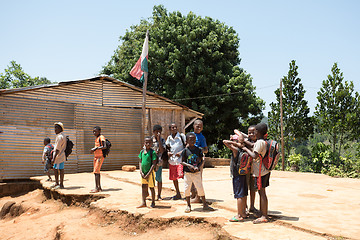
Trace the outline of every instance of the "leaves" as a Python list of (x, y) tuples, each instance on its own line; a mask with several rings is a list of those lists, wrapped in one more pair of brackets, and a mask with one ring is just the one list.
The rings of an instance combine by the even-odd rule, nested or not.
[(240, 62), (239, 53), (239, 37), (233, 28), (209, 17), (200, 17), (191, 12), (186, 16), (177, 11), (168, 13), (164, 6), (154, 6), (152, 18), (141, 21), (139, 25), (133, 26), (120, 38), (121, 44), (117, 49), (108, 64), (103, 68), (102, 73), (107, 74), (140, 87), (141, 83), (129, 75), (130, 70), (139, 58), (146, 29), (150, 29), (149, 54), (149, 74), (148, 89), (158, 94), (174, 100), (204, 114), (204, 133), (209, 143), (216, 143), (223, 138), (227, 138), (234, 128), (246, 129), (249, 124), (258, 123), (263, 117), (262, 112), (265, 102), (255, 95), (255, 88), (252, 84), (251, 76), (238, 66)]
[[(313, 132), (313, 118), (309, 116), (310, 108), (309, 110), (308, 104), (304, 97), (306, 91), (305, 91), (297, 72), (298, 67), (295, 63), (295, 60), (292, 60), (289, 65), (289, 70), (287, 76), (282, 77), (283, 85), (283, 118), (284, 140), (284, 146), (288, 155), (293, 144), (297, 140), (303, 140), (308, 138)], [(280, 139), (280, 88), (275, 91), (277, 102), (270, 103), (271, 110), (268, 114), (269, 134), (273, 139)]]
[(336, 151), (336, 145), (339, 141), (340, 144), (338, 148), (340, 155), (341, 153), (341, 147), (345, 140), (346, 139), (350, 140), (356, 137), (353, 133), (359, 131), (354, 123), (358, 122), (357, 114), (359, 110), (359, 94), (354, 92), (354, 86), (352, 82), (344, 81), (343, 73), (341, 72), (336, 63), (335, 62), (331, 70), (331, 74), (329, 74), (327, 79), (323, 81), (321, 89), (319, 90), (317, 98), (318, 102), (315, 113), (318, 119), (318, 125), (320, 130), (331, 135), (331, 139), (333, 147), (333, 151)]
[(38, 77), (32, 78), (28, 74), (24, 72), (21, 66), (14, 61), (11, 61), (10, 64), (6, 70), (5, 68), (5, 74), (0, 73), (0, 89), (17, 88), (39, 85), (47, 84), (51, 83), (50, 81), (43, 77), (42, 78)]

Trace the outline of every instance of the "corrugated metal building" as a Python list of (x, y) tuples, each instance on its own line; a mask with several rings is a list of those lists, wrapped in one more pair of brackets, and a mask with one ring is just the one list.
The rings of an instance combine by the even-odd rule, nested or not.
[[(53, 123), (60, 121), (64, 123), (65, 132), (75, 144), (73, 151), (65, 165), (65, 173), (71, 173), (92, 171), (93, 154), (89, 153), (94, 144), (93, 127), (97, 125), (101, 126), (103, 135), (112, 142), (111, 154), (105, 159), (102, 169), (107, 170), (120, 169), (122, 165), (139, 163), (137, 157), (142, 144), (140, 139), (142, 111), (142, 89), (129, 84), (107, 76), (99, 76), (90, 79), (61, 82), (56, 84), (15, 89), (0, 90), (0, 180), (26, 178), (36, 175), (43, 175), (43, 167), (41, 160), (44, 137), (50, 137), (53, 144), (55, 140)], [(163, 128), (163, 135), (164, 139), (169, 133), (168, 124), (174, 121), (182, 131), (186, 128), (185, 124), (197, 118), (201, 118), (203, 114), (192, 110), (187, 107), (151, 92), (147, 92), (147, 135), (151, 134), (151, 129), (154, 124), (161, 124)]]

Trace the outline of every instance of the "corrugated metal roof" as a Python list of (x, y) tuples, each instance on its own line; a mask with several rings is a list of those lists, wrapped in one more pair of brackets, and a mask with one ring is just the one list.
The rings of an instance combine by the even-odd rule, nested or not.
[[(51, 88), (60, 86), (67, 85), (82, 83), (93, 81), (102, 80), (111, 82), (128, 88), (142, 93), (142, 88), (137, 87), (133, 85), (122, 81), (111, 77), (106, 75), (100, 75), (91, 78), (79, 80), (62, 81), (62, 82), (51, 84), (45, 85), (31, 86), (22, 88), (10, 89), (0, 89), (0, 95), (29, 91), (37, 89), (47, 88)], [(152, 96), (161, 100), (180, 107), (183, 109), (193, 113), (194, 114), (198, 115), (198, 117), (202, 117), (204, 114), (201, 113), (191, 109), (188, 107), (164, 97), (152, 92), (148, 91), (147, 90), (147, 95)]]

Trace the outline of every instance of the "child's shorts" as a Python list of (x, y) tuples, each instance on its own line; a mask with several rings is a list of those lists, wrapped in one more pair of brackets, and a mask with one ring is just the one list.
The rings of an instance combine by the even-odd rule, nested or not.
[(44, 167), (44, 171), (47, 172), (54, 167), (53, 166), (51, 163), (51, 160), (47, 160)]
[(238, 199), (239, 198), (246, 197), (248, 194), (248, 186), (246, 178), (246, 175), (235, 175), (237, 176), (233, 176), (232, 182), (233, 180), (233, 186), (234, 198)]
[(104, 160), (104, 157), (94, 157), (93, 166), (93, 173), (100, 174), (100, 170)]
[(183, 169), (183, 165), (179, 164), (180, 165), (173, 165), (169, 164), (169, 180), (177, 180), (184, 177)]
[(255, 182), (255, 178), (253, 177), (251, 173), (249, 173), (246, 175), (247, 185), (248, 183), (248, 188), (251, 192), (252, 191), (256, 192), (258, 190)]
[(54, 164), (53, 168), (56, 169), (60, 170), (64, 169), (64, 163), (66, 162), (61, 162), (63, 163), (55, 164)]
[[(269, 186), (270, 171), (269, 173), (263, 176), (261, 176), (261, 184), (262, 188), (265, 188)], [(254, 182), (253, 184), (256, 189), (258, 189), (257, 181), (258, 177), (252, 177)]]
[(202, 182), (202, 177), (200, 171), (195, 173), (190, 172), (186, 172), (184, 177), (185, 189), (185, 197), (190, 197), (192, 182), (197, 190), (198, 196), (205, 196), (204, 190)]
[(155, 180), (154, 171), (152, 171), (149, 175), (148, 179), (140, 178), (142, 179), (141, 182), (142, 184), (146, 184), (149, 186), (147, 187), (154, 188), (155, 186)]
[(163, 167), (162, 166), (158, 166), (158, 171), (157, 169), (155, 176), (156, 174), (155, 180), (158, 182), (162, 182), (162, 169)]

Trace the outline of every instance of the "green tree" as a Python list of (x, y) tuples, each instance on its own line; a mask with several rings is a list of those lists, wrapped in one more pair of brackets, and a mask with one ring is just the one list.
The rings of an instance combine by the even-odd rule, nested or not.
[(148, 89), (156, 93), (184, 104), (197, 111), (204, 113), (205, 128), (204, 133), (210, 143), (217, 143), (220, 139), (227, 138), (234, 128), (244, 129), (249, 125), (261, 121), (264, 102), (256, 95), (251, 76), (238, 66), (240, 62), (239, 53), (239, 37), (233, 28), (209, 17), (200, 17), (191, 12), (185, 16), (178, 12), (168, 13), (164, 6), (154, 6), (152, 19), (142, 20), (139, 25), (132, 26), (120, 39), (122, 43), (117, 49), (109, 62), (100, 72), (141, 87), (140, 82), (129, 75), (131, 69), (139, 57), (147, 28), (150, 32), (149, 51), (149, 74)]
[[(307, 139), (314, 131), (313, 124), (313, 118), (309, 116), (310, 110), (308, 106), (308, 102), (304, 99), (305, 91), (301, 82), (301, 80), (298, 76), (298, 67), (293, 59), (289, 64), (289, 70), (287, 76), (282, 77), (283, 87), (283, 120), (284, 142), (284, 146), (287, 156), (289, 156), (291, 148), (294, 142)], [(277, 102), (270, 103), (271, 110), (268, 114), (269, 135), (275, 139), (280, 139), (280, 90), (279, 88), (275, 91)]]
[(47, 84), (51, 83), (49, 80), (43, 77), (37, 77), (33, 78), (29, 75), (23, 71), (22, 67), (14, 61), (11, 61), (10, 64), (6, 70), (5, 68), (5, 73), (0, 73), (0, 89), (14, 88), (18, 88), (30, 86)]
[[(356, 120), (358, 108), (358, 93), (354, 93), (354, 87), (353, 82), (344, 81), (343, 73), (341, 72), (336, 63), (335, 62), (328, 77), (329, 78), (322, 82), (322, 86), (318, 93), (317, 99), (319, 99), (315, 109), (315, 114), (317, 117), (319, 130), (330, 135), (330, 140), (332, 144), (332, 151), (334, 152), (338, 150), (338, 155), (341, 155), (341, 149), (345, 140), (350, 140), (354, 138), (353, 132), (358, 132), (359, 126), (354, 124), (354, 120)], [(337, 149), (338, 142), (339, 144)]]

